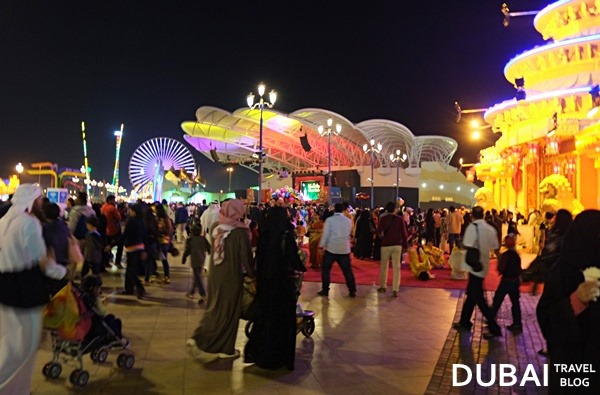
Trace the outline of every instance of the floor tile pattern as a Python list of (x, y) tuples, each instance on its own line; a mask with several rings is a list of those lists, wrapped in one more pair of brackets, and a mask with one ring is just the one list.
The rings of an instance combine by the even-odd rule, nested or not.
[[(510, 300), (506, 298), (499, 312), (497, 321), (502, 328), (503, 336), (489, 341), (482, 338), (482, 333), (484, 329), (484, 319), (479, 309), (475, 309), (472, 332), (450, 330), (426, 391), (427, 395), (442, 394), (547, 394), (547, 388), (535, 386), (533, 382), (527, 382), (523, 387), (519, 386), (522, 375), (528, 364), (533, 365), (537, 375), (541, 380), (542, 365), (548, 362), (545, 356), (538, 354), (539, 350), (545, 348), (545, 342), (538, 325), (535, 310), (540, 297), (529, 294), (521, 294), (520, 302), (522, 311), (523, 333), (515, 335), (505, 328), (512, 323), (511, 307)], [(497, 366), (501, 364), (511, 364), (517, 368), (516, 376), (519, 381), (515, 386), (502, 388), (499, 384)], [(469, 366), (473, 374), (470, 384), (453, 387), (453, 364), (463, 364)], [(496, 377), (495, 384), (487, 387), (476, 385), (476, 364), (485, 364), (481, 371), (481, 380), (488, 383), (491, 378), (490, 365), (496, 363)], [(464, 299), (464, 295), (459, 300), (454, 321), (458, 323)], [(457, 382), (466, 381), (467, 376), (463, 370), (457, 369)], [(490, 304), (493, 297), (493, 292), (486, 292), (486, 297)]]
[[(401, 287), (398, 298), (393, 298), (390, 291), (384, 294), (377, 293), (375, 286), (359, 286), (357, 298), (349, 298), (346, 285), (332, 284), (329, 299), (316, 296), (321, 284), (304, 282), (299, 301), (303, 308), (315, 311), (316, 330), (310, 339), (298, 334), (295, 370), (266, 371), (237, 359), (195, 360), (186, 353), (185, 342), (193, 332), (204, 313), (204, 307), (185, 295), (191, 283), (190, 267), (180, 265), (180, 258), (172, 258), (171, 285), (149, 285), (147, 299), (139, 301), (133, 296), (119, 295), (123, 281), (121, 272), (104, 274), (104, 293), (111, 300), (106, 309), (123, 320), (123, 334), (131, 339), (131, 348), (137, 359), (132, 370), (122, 370), (115, 365), (117, 353), (112, 353), (104, 364), (93, 363), (87, 354), (84, 358), (84, 368), (90, 372), (90, 380), (85, 388), (75, 388), (67, 378), (75, 366), (64, 363), (61, 377), (55, 380), (45, 379), (41, 373), (42, 366), (51, 359), (50, 336), (45, 332), (37, 357), (32, 389), (34, 394), (46, 395), (72, 393), (99, 394), (317, 394), (510, 394), (544, 394), (543, 390), (530, 385), (524, 387), (474, 386), (452, 387), (452, 363), (462, 363), (472, 367), (479, 363), (513, 363), (523, 369), (528, 364), (535, 364), (537, 372), (546, 359), (536, 353), (544, 344), (535, 317), (535, 306), (539, 297), (524, 294), (521, 300), (523, 311), (524, 333), (515, 336), (503, 328), (511, 323), (510, 302), (506, 301), (499, 314), (499, 322), (503, 329), (503, 337), (492, 341), (482, 340), (481, 335), (483, 325), (481, 315), (476, 308), (473, 332), (463, 333), (451, 329), (451, 323), (457, 320), (462, 306), (463, 291), (428, 288)], [(243, 319), (239, 328), (237, 347), (243, 349), (246, 340)], [(490, 376), (484, 370), (483, 379)]]

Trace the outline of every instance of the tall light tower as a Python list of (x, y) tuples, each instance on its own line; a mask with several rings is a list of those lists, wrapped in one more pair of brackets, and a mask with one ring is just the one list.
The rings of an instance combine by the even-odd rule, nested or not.
[(371, 203), (370, 208), (373, 209), (374, 207), (374, 169), (375, 153), (379, 154), (383, 148), (380, 142), (376, 144), (374, 139), (370, 139), (369, 145), (365, 144), (363, 146), (363, 151), (366, 153), (371, 153), (371, 177), (370, 181), (371, 187)]
[(263, 110), (265, 106), (272, 108), (276, 102), (277, 96), (277, 92), (273, 90), (269, 93), (269, 102), (265, 101), (263, 97), (266, 90), (266, 86), (263, 82), (258, 85), (259, 102), (254, 103), (255, 95), (251, 92), (247, 97), (247, 103), (250, 109), (260, 108), (259, 139), (259, 165), (258, 188), (258, 198), (257, 202), (260, 204), (262, 197), (263, 159)]
[(400, 162), (404, 162), (407, 158), (406, 154), (401, 154), (401, 152), (398, 148), (395, 153), (395, 156), (394, 154), (390, 154), (390, 159), (391, 161), (396, 163), (396, 176), (395, 187), (396, 185), (395, 197), (394, 201), (397, 202), (399, 193), (399, 181), (400, 183), (399, 174)]
[(114, 135), (116, 138), (116, 155), (115, 164), (112, 182), (112, 186), (113, 184), (117, 190), (118, 189), (119, 177), (119, 162), (120, 150), (121, 142), (123, 134), (124, 124), (121, 124), (121, 129), (118, 131), (114, 131)]
[(84, 161), (85, 173), (85, 177), (88, 181), (88, 183), (86, 183), (87, 187), (87, 192), (89, 196), (90, 192), (90, 170), (88, 160), (87, 150), (86, 137), (85, 128), (85, 124), (82, 120), (81, 125), (82, 133), (83, 145)]
[(341, 124), (337, 123), (336, 122), (335, 129), (332, 129), (333, 123), (332, 118), (327, 118), (327, 125), (326, 129), (323, 125), (318, 125), (318, 132), (321, 136), (328, 135), (328, 191), (327, 195), (328, 199), (328, 206), (330, 207), (332, 203), (331, 188), (332, 185), (331, 180), (331, 134), (334, 133), (338, 136), (341, 132), (342, 128)]

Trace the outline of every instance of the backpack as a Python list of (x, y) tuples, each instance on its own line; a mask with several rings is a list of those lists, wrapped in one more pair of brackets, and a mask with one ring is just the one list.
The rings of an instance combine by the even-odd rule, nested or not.
[(87, 217), (83, 214), (81, 214), (77, 222), (74, 233), (74, 237), (79, 240), (84, 239), (88, 231), (87, 228)]

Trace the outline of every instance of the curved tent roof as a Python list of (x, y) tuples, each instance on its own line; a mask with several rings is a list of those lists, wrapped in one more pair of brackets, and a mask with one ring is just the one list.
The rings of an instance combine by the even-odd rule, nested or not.
[[(376, 156), (376, 166), (391, 166), (390, 154), (394, 154), (397, 149), (407, 154), (409, 167), (418, 168), (422, 161), (440, 162), (448, 164), (459, 145), (451, 138), (439, 136), (416, 136), (405, 126), (394, 121), (379, 119), (369, 120), (354, 124), (342, 115), (324, 109), (308, 108), (286, 114), (270, 109), (263, 109), (263, 151), (266, 157), (264, 167), (270, 170), (278, 170), (284, 168), (290, 171), (296, 171), (327, 166), (328, 160), (328, 135), (322, 136), (317, 132), (320, 125), (325, 126), (328, 118), (332, 118), (334, 127), (338, 123), (343, 127), (339, 135), (331, 133), (331, 159), (332, 167), (340, 168), (370, 165), (371, 155), (364, 152), (362, 147), (372, 139), (382, 144), (383, 148)], [(214, 160), (209, 152), (214, 149), (222, 160), (236, 163), (257, 171), (258, 165), (257, 161), (260, 135), (260, 109), (241, 108), (231, 113), (215, 107), (203, 106), (196, 111), (196, 121), (184, 121), (181, 125), (184, 132), (186, 141), (209, 159)], [(300, 139), (305, 133), (312, 148), (308, 153), (303, 149)]]

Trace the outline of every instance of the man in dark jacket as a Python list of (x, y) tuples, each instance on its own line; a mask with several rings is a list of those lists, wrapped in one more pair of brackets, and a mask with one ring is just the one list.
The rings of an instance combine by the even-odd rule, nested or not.
[(177, 203), (177, 208), (175, 212), (175, 217), (176, 239), (176, 243), (184, 243), (184, 234), (185, 228), (188, 222), (189, 214), (187, 208), (183, 206), (182, 202)]

